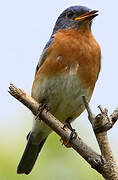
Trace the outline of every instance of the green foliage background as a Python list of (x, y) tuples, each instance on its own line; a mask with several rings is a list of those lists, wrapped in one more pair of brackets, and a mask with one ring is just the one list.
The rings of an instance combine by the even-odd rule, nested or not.
[(20, 139), (18, 136), (14, 136), (14, 138), (8, 138), (4, 140), (6, 141), (1, 141), (0, 156), (0, 180), (49, 180), (73, 180), (101, 180), (103, 179), (101, 175), (100, 175), (94, 170), (72, 149), (68, 149), (61, 145), (59, 138), (55, 133), (52, 133), (49, 137), (42, 151), (41, 152), (39, 157), (31, 174), (27, 175), (17, 175), (16, 172), (16, 168), (18, 163), (20, 159), (25, 146), (26, 140), (24, 140), (24, 134), (20, 133)]

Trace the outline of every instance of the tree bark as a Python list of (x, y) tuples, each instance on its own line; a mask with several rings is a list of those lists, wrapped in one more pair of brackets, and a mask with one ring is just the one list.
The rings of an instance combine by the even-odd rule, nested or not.
[[(118, 180), (118, 168), (114, 159), (109, 143), (107, 135), (107, 131), (111, 128), (112, 128), (118, 118), (118, 108), (108, 117), (106, 109), (102, 109), (101, 105), (99, 108), (101, 112), (100, 114), (96, 116), (93, 114), (85, 97), (83, 97), (83, 101), (87, 110), (88, 114), (88, 118), (92, 125), (99, 147), (100, 147), (101, 155), (97, 154), (95, 151), (82, 141), (82, 139), (78, 136), (76, 136), (70, 139), (69, 143), (69, 145), (85, 159), (91, 166), (93, 168), (97, 171), (107, 180)], [(39, 118), (43, 121), (53, 130), (65, 141), (63, 142), (68, 142), (69, 137), (70, 138), (71, 130), (67, 127), (63, 128), (64, 124), (62, 123), (57, 119), (49, 112), (45, 109), (40, 113)], [(9, 93), (28, 108), (31, 110), (34, 115), (37, 115), (39, 110), (40, 104), (30, 96), (20, 89), (15, 87), (13, 84), (10, 84), (9, 91)]]

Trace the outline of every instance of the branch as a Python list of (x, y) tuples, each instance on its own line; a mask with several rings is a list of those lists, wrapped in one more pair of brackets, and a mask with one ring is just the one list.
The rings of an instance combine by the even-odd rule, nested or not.
[[(94, 130), (96, 136), (101, 150), (102, 155), (99, 155), (95, 152), (87, 145), (82, 141), (79, 136), (76, 137), (71, 139), (69, 142), (69, 143), (73, 149), (81, 155), (91, 166), (93, 168), (103, 175), (104, 178), (108, 180), (118, 179), (118, 173), (115, 162), (113, 158), (112, 153), (110, 150), (106, 136), (106, 132), (98, 133)], [(58, 120), (50, 113), (45, 109), (41, 112), (41, 114), (39, 118), (42, 120), (53, 130), (65, 141), (67, 142), (70, 136), (71, 132), (71, 130), (67, 128), (67, 127), (63, 129), (64, 124), (62, 123)], [(18, 88), (17, 88), (12, 84), (10, 84), (9, 91), (10, 94), (32, 111), (33, 114), (37, 116), (40, 104), (33, 99), (32, 97), (27, 94), (22, 90)], [(96, 129), (96, 127), (98, 132), (98, 126), (97, 126), (95, 126), (94, 122), (96, 122), (97, 116), (93, 115), (92, 111), (91, 111), (89, 106), (84, 96), (83, 98), (84, 102), (89, 115), (89, 119), (91, 123), (94, 127), (93, 129)], [(118, 110), (115, 110), (113, 114), (110, 117), (113, 121), (115, 123), (118, 117)], [(104, 146), (107, 141), (107, 146), (104, 147), (105, 152), (103, 151), (102, 140), (104, 140), (100, 138), (101, 136), (104, 137), (105, 144), (104, 142)], [(107, 155), (105, 148), (105, 147), (108, 148), (109, 148), (109, 151)], [(108, 158), (109, 154), (111, 158)]]
[(118, 106), (116, 109), (110, 116), (109, 118), (108, 115), (108, 110), (105, 108), (104, 110), (99, 104), (98, 108), (100, 109), (101, 113), (96, 116), (93, 114), (87, 101), (85, 97), (83, 97), (84, 102), (88, 113), (88, 118), (91, 123), (92, 124), (95, 135), (100, 148), (101, 154), (103, 158), (104, 156), (105, 162), (103, 164), (103, 169), (104, 171), (102, 175), (104, 176), (106, 180), (118, 180), (118, 168), (114, 159), (113, 155), (108, 139), (107, 135), (107, 131), (112, 128), (115, 123), (118, 119)]

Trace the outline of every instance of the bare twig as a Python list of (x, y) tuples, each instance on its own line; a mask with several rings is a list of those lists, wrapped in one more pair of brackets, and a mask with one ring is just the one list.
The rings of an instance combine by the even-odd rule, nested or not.
[(112, 126), (115, 124), (118, 119), (118, 106), (110, 116), (109, 118), (110, 118), (112, 122)]
[[(101, 151), (101, 155), (99, 155), (95, 152), (78, 137), (72, 139), (69, 143), (73, 149), (79, 153), (90, 165), (100, 173), (101, 173), (106, 180), (117, 180), (118, 178), (118, 172), (116, 164), (113, 158), (113, 157), (108, 141), (106, 132), (99, 132), (100, 127), (100, 123), (95, 123), (97, 122), (99, 118), (102, 119), (103, 117), (103, 120), (106, 113), (102, 108), (101, 110), (101, 114), (102, 118), (100, 116), (95, 116), (92, 112), (88, 103), (85, 97), (83, 97), (84, 102), (87, 110), (88, 111), (89, 119), (93, 127)], [(60, 136), (63, 140), (68, 141), (69, 138), (71, 133), (71, 130), (67, 128), (62, 129), (64, 125), (51, 114), (44, 109), (41, 114), (40, 117), (46, 124)], [(34, 115), (37, 115), (40, 104), (37, 102), (30, 96), (20, 89), (15, 87), (13, 84), (10, 84), (9, 91), (9, 93), (19, 101), (22, 103), (31, 110)], [(118, 109), (114, 111), (114, 112), (108, 119), (110, 118), (113, 123), (115, 123), (118, 117)], [(98, 124), (99, 124), (99, 128), (98, 125)], [(103, 123), (102, 126), (103, 128)]]
[(83, 96), (83, 100), (87, 111), (88, 113), (88, 118), (92, 125), (93, 125), (95, 117), (95, 115), (93, 114), (88, 102), (87, 101), (85, 96)]
[[(103, 158), (104, 156), (105, 161), (103, 163), (103, 171), (104, 169), (103, 176), (108, 180), (118, 180), (118, 168), (114, 159), (113, 155), (108, 139), (107, 135), (107, 131), (111, 128), (118, 119), (118, 110), (117, 108), (109, 118), (108, 115), (108, 110), (105, 108), (104, 110), (100, 104), (98, 107), (99, 108), (101, 112), (102, 113), (96, 116), (92, 115), (88, 117), (91, 119), (89, 119), (92, 124), (95, 135), (100, 148), (101, 154)], [(85, 106), (88, 112), (88, 108), (90, 112), (92, 112), (89, 105), (88, 107), (88, 104), (86, 98), (84, 97)], [(114, 119), (115, 119), (115, 121), (111, 120)]]
[[(73, 148), (74, 149), (95, 169), (100, 169), (101, 160), (101, 156), (100, 156), (89, 147), (77, 136), (75, 139), (73, 139), (69, 142)], [(63, 129), (63, 127), (64, 125), (51, 114), (44, 109), (41, 114), (40, 118), (51, 128), (63, 139), (66, 141), (69, 139), (71, 133), (70, 129), (66, 128)], [(27, 107), (31, 110), (34, 115), (37, 115), (40, 104), (35, 101), (32, 97), (27, 94), (22, 90), (18, 88), (17, 88), (12, 84), (10, 84), (9, 91), (10, 94), (25, 105)]]

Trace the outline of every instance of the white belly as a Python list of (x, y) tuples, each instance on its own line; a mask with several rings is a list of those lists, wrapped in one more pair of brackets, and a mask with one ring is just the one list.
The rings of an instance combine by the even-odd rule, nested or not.
[(72, 71), (72, 70), (67, 74), (63, 75), (60, 74), (54, 77), (48, 78), (44, 75), (40, 75), (39, 80), (38, 78), (37, 83), (34, 90), (33, 91), (33, 97), (39, 102), (45, 102), (49, 106), (50, 110), (51, 113), (58, 119), (63, 122), (64, 122), (69, 118), (71, 118), (73, 120), (79, 116), (82, 112), (84, 110), (84, 106), (82, 97), (83, 95), (87, 97), (88, 101), (89, 101), (91, 96), (90, 89), (91, 88), (83, 88), (82, 82), (79, 79), (76, 75), (76, 71)]

